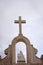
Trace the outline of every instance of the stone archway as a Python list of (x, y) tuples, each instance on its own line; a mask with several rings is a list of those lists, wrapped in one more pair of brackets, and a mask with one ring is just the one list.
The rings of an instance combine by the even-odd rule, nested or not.
[[(15, 23), (19, 23), (19, 35), (12, 40), (12, 45), (8, 45), (10, 46), (6, 49), (5, 48), (5, 53), (7, 56), (5, 58), (1, 59), (1, 64), (4, 65), (31, 65), (31, 64), (34, 65), (38, 64), (42, 64), (41, 61), (41, 59), (36, 56), (37, 52), (37, 49), (34, 48), (33, 45), (31, 45), (29, 40), (24, 36), (22, 34), (22, 29), (21, 24), (26, 22), (24, 21), (26, 20), (21, 20), (21, 17), (19, 17), (19, 20), (15, 20)], [(27, 64), (25, 63), (23, 64), (23, 61), (22, 63), (20, 62), (17, 64), (15, 64), (16, 55), (15, 57), (16, 53), (15, 55), (15, 45), (19, 42), (24, 42), (26, 46), (27, 56)]]
[(20, 36), (15, 37), (12, 42), (12, 51), (13, 49), (12, 54), (13, 57), (12, 58), (12, 62), (14, 65), (16, 61), (15, 60), (16, 56), (15, 55), (15, 47), (16, 43), (20, 42), (24, 42), (26, 46), (27, 58), (27, 64), (29, 61), (29, 56), (27, 55), (31, 52), (28, 52), (28, 47), (30, 46), (30, 42), (27, 38), (22, 35), (18, 35)]

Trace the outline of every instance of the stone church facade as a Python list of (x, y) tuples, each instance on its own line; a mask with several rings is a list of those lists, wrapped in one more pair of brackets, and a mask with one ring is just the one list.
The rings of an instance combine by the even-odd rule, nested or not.
[[(41, 58), (39, 58), (36, 56), (37, 52), (37, 49), (34, 48), (33, 45), (32, 46), (29, 40), (29, 39), (24, 36), (23, 35), (21, 29), (21, 23), (20, 24), (19, 22), (20, 29), (19, 27), (19, 32), (18, 36), (13, 39), (11, 43), (11, 45), (8, 45), (10, 46), (6, 49), (5, 49), (4, 53), (5, 51), (6, 58), (5, 56), (2, 60), (0, 55), (0, 65), (43, 65), (43, 56), (42, 54)], [(18, 42), (24, 42), (26, 46), (27, 59), (27, 63), (24, 62), (26, 61), (18, 61), (16, 64), (16, 56), (15, 51), (16, 53), (15, 46)], [(16, 19), (17, 24), (19, 21), (21, 22), (21, 20), (23, 23), (24, 19), (23, 22), (21, 19), (21, 18), (20, 16), (18, 22)]]

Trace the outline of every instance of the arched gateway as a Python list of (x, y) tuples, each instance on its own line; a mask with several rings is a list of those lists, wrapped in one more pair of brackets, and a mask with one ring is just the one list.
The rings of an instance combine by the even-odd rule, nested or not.
[[(13, 39), (12, 44), (12, 48), (13, 52), (12, 50), (13, 58), (14, 61), (15, 59), (15, 46), (17, 42), (24, 42), (26, 46), (26, 47), (27, 57), (26, 55), (27, 59), (27, 63), (30, 62), (28, 54), (29, 56), (30, 54), (28, 53), (31, 53), (27, 50), (30, 48), (30, 42), (27, 38), (22, 35), (21, 35), (17, 36), (17, 37)], [(12, 61), (12, 62), (16, 63), (13, 61)]]

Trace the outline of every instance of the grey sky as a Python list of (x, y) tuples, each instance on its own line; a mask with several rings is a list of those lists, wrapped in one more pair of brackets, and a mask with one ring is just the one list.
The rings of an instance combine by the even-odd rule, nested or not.
[[(17, 36), (19, 32), (18, 33), (19, 29), (18, 31), (18, 25), (13, 23), (15, 19), (18, 19), (18, 16), (22, 16), (23, 17), (21, 18), (26, 20), (26, 24), (23, 24), (22, 29), (23, 34), (30, 40), (31, 44), (33, 44), (36, 49), (37, 47), (38, 51), (38, 56), (40, 57), (42, 53), (43, 55), (43, 0), (0, 0), (0, 55), (4, 56), (2, 55), (4, 54), (2, 54), (4, 49), (6, 49), (7, 48), (9, 44), (11, 44), (12, 39), (16, 36)], [(16, 28), (16, 29), (15, 30), (15, 28)]]

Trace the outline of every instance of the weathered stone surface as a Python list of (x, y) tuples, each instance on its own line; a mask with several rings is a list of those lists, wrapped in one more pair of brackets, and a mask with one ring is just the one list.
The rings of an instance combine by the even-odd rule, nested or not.
[[(5, 50), (6, 57), (2, 59), (1, 58), (0, 56), (0, 65), (37, 65), (43, 65), (43, 56), (41, 56), (41, 58), (36, 57), (37, 51), (38, 50), (34, 48), (32, 44), (31, 46), (29, 39), (28, 39), (24, 36), (22, 36), (24, 35), (20, 33), (18, 36), (13, 39), (11, 45), (8, 45), (10, 46), (6, 49)], [(15, 58), (16, 60), (15, 54), (15, 45), (19, 42), (24, 42), (26, 46), (27, 59), (27, 63), (25, 63), (25, 60), (23, 56), (21, 55), (22, 56), (21, 59), (19, 57), (19, 61), (21, 62), (17, 62), (17, 64), (16, 63), (16, 62)]]

